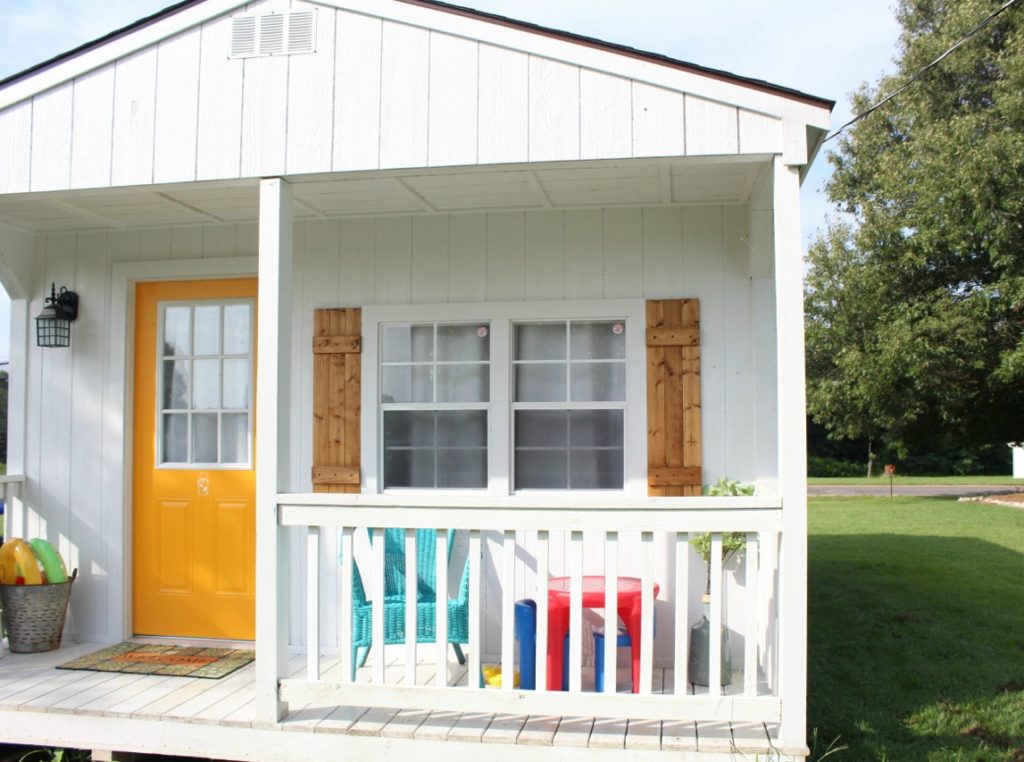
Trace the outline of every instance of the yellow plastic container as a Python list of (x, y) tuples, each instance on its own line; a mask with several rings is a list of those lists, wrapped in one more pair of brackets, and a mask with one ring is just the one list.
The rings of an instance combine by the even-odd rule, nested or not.
[(0, 584), (15, 585), (36, 585), (43, 584), (42, 572), (38, 560), (29, 543), (19, 538), (12, 538), (0, 547)]

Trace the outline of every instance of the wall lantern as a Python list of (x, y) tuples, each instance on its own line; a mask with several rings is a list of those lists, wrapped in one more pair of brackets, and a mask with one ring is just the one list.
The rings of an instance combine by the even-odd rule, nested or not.
[(55, 284), (51, 284), (51, 295), (46, 298), (46, 305), (36, 318), (37, 336), (37, 347), (70, 347), (70, 323), (76, 319), (78, 307), (78, 295), (62, 286), (58, 294)]

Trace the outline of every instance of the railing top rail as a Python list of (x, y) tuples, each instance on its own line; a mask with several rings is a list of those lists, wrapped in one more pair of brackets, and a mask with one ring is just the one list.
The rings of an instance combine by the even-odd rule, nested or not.
[(19, 483), (23, 483), (26, 478), (24, 474), (4, 474), (0, 476), (0, 484)]
[(618, 496), (535, 496), (531, 495), (499, 496), (443, 494), (431, 495), (401, 493), (367, 494), (317, 493), (282, 493), (277, 496), (278, 505), (294, 507), (330, 507), (395, 509), (418, 508), (472, 509), (483, 510), (505, 509), (517, 511), (609, 512), (622, 511), (686, 511), (777, 510), (782, 508), (782, 498), (776, 495), (733, 497), (651, 497), (633, 498)]

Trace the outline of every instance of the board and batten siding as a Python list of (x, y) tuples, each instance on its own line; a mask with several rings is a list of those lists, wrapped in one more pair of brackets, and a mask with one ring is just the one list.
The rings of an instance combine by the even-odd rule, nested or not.
[[(394, 21), (318, 6), (316, 53), (301, 55), (230, 60), (230, 17), (212, 20), (0, 111), (0, 194), (327, 172), (640, 157), (755, 154), (783, 151), (782, 121), (775, 117), (587, 68)], [(259, 12), (267, 3), (253, 3), (249, 10)]]
[[(771, 313), (758, 310), (751, 272), (749, 212), (745, 207), (702, 206), (463, 214), (311, 221), (296, 224), (292, 366), (294, 374), (290, 404), (290, 490), (311, 491), (313, 359), (310, 349), (315, 307), (536, 301), (541, 316), (545, 300), (698, 298), (701, 305), (702, 439), (705, 482), (724, 474), (746, 480), (774, 478), (771, 454), (760, 453), (755, 411), (774, 397), (773, 379), (757, 381), (755, 341), (762, 341), (760, 323), (772, 324)], [(81, 569), (69, 624), (79, 638), (120, 640), (125, 549), (118, 542), (124, 530), (124, 400), (113, 357), (125, 349), (114, 309), (112, 266), (124, 262), (167, 262), (226, 257), (253, 257), (257, 250), (256, 225), (240, 224), (38, 235), (34, 239), (35, 279), (28, 315), (42, 310), (43, 285), (53, 281), (79, 292), (82, 302), (69, 351), (27, 348), (25, 494), (29, 515), (24, 534), (54, 538), (70, 563)], [(333, 606), (336, 565), (325, 560), (324, 603)], [(325, 646), (337, 643), (336, 620), (329, 608), (321, 619)], [(296, 595), (292, 632), (300, 632), (302, 596)], [(301, 541), (293, 548), (296, 565), (303, 556)], [(323, 559), (336, 558), (326, 546)]]

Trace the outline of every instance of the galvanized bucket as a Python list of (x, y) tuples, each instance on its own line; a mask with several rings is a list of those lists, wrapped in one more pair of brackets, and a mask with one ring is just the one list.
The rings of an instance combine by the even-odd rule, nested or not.
[(2, 605), (3, 621), (8, 638), (9, 650), (14, 653), (32, 653), (56, 650), (60, 645), (72, 584), (78, 575), (76, 569), (65, 583), (34, 585), (0, 585), (0, 601)]

